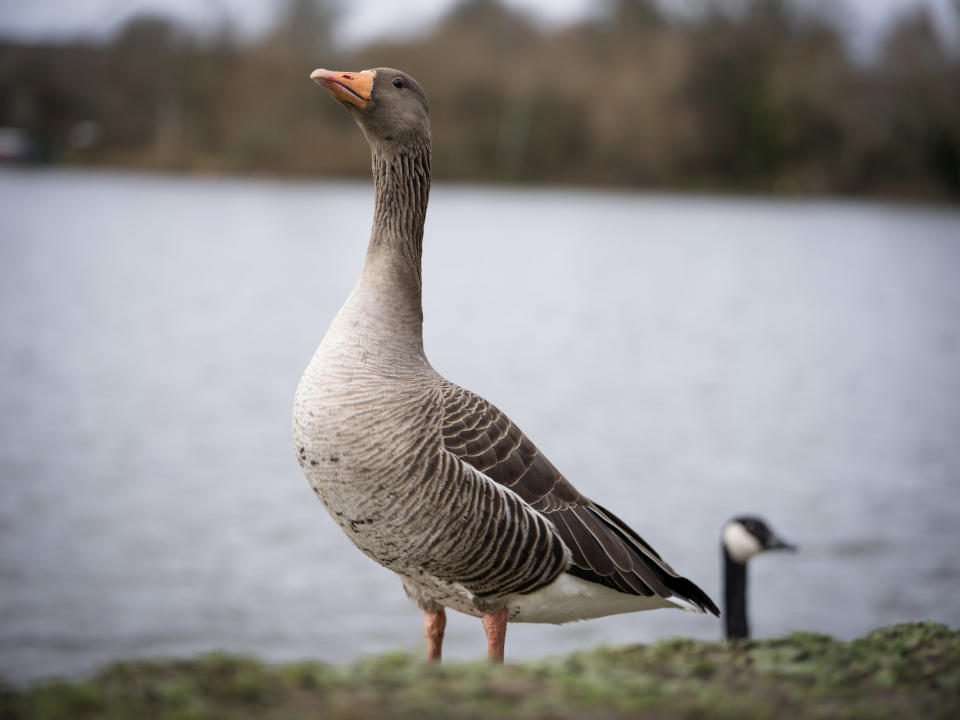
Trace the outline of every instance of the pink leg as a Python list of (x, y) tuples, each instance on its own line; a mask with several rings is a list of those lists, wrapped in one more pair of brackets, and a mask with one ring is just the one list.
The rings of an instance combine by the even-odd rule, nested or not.
[(488, 657), (492, 662), (503, 663), (504, 659), (504, 648), (507, 623), (507, 610), (504, 608), (492, 614), (486, 614), (482, 616), (482, 622), (488, 641)]
[(442, 607), (437, 611), (424, 611), (424, 632), (427, 643), (427, 658), (428, 662), (439, 662), (441, 658), (441, 652), (446, 620), (444, 609)]

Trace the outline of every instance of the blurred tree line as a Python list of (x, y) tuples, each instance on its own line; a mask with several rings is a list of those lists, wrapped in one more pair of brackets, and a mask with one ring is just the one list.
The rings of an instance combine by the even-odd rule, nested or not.
[[(444, 179), (496, 180), (805, 193), (869, 193), (960, 198), (960, 60), (941, 44), (930, 17), (922, 9), (899, 18), (884, 37), (875, 58), (868, 63), (853, 60), (832, 20), (805, 10), (801, 0), (710, 0), (691, 18), (664, 14), (653, 0), (607, 0), (600, 16), (552, 30), (495, 0), (465, 0), (419, 36), (346, 48), (336, 42), (339, 13), (331, 0), (286, 0), (271, 29), (255, 39), (242, 39), (227, 22), (213, 32), (199, 33), (162, 16), (134, 17), (107, 42), (0, 43), (0, 127), (19, 128), (33, 140), (33, 158), (53, 162), (215, 172), (364, 175), (369, 150), (341, 109), (306, 79), (312, 68), (357, 69), (387, 65), (409, 70), (429, 92), (433, 114), (435, 176)], [(960, 22), (960, 0), (953, 5)]]

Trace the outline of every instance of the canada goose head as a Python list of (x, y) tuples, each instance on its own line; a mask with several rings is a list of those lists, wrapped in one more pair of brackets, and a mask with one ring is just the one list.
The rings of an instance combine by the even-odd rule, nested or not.
[(403, 72), (392, 68), (380, 68), (358, 72), (345, 72), (320, 69), (311, 72), (310, 77), (350, 112), (372, 146), (421, 144), (430, 139), (429, 103), (425, 93), (415, 79)]
[(742, 516), (730, 520), (724, 526), (722, 532), (722, 543), (729, 558), (736, 563), (744, 564), (755, 555), (768, 550), (784, 550), (795, 551), (797, 547), (779, 538), (762, 519), (752, 516)]

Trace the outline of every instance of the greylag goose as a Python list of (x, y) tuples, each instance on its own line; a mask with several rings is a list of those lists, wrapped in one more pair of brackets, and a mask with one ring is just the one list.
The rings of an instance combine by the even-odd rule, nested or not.
[(694, 583), (675, 572), (646, 541), (611, 512), (579, 493), (507, 416), (483, 398), (442, 378), (427, 361), (422, 343), (421, 246), (431, 178), (431, 136), (427, 97), (417, 82), (403, 71), (380, 68), (353, 73), (317, 69), (310, 76), (351, 113), (371, 147), (375, 200), (373, 224), (365, 261), (356, 285), (335, 318), (300, 380), (294, 400), (293, 437), (300, 467), (331, 516), (361, 551), (398, 575), (409, 598), (423, 611), (428, 660), (440, 660), (446, 607), (483, 619), (490, 659), (502, 662), (507, 621), (556, 623), (669, 606), (719, 615), (714, 602)]
[(721, 535), (721, 542), (724, 567), (724, 610), (726, 638), (731, 639), (742, 639), (750, 636), (747, 614), (746, 587), (747, 583), (747, 563), (750, 558), (762, 552), (777, 549), (795, 551), (797, 548), (778, 537), (762, 519), (751, 516), (742, 516), (730, 520), (724, 525)]

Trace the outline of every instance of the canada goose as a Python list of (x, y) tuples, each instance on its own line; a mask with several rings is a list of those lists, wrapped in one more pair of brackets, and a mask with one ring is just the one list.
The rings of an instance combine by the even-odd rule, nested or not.
[(778, 549), (795, 551), (797, 548), (777, 537), (764, 521), (759, 518), (751, 516), (741, 516), (730, 520), (722, 527), (721, 542), (724, 564), (724, 609), (726, 636), (730, 640), (750, 637), (746, 605), (747, 561), (755, 555), (765, 551)]
[(612, 513), (579, 493), (504, 413), (484, 399), (444, 379), (429, 365), (422, 344), (421, 247), (431, 176), (431, 138), (427, 96), (415, 80), (399, 70), (380, 68), (353, 73), (317, 69), (310, 76), (351, 113), (371, 147), (376, 206), (366, 258), (356, 285), (332, 323), (297, 387), (293, 417), (294, 449), (307, 479), (333, 518), (361, 551), (399, 575), (408, 597), (423, 610), (428, 660), (440, 659), (446, 607), (482, 618), (491, 659), (502, 662), (507, 621), (556, 623), (668, 606), (718, 615), (717, 607), (699, 587), (673, 570), (650, 545)]

